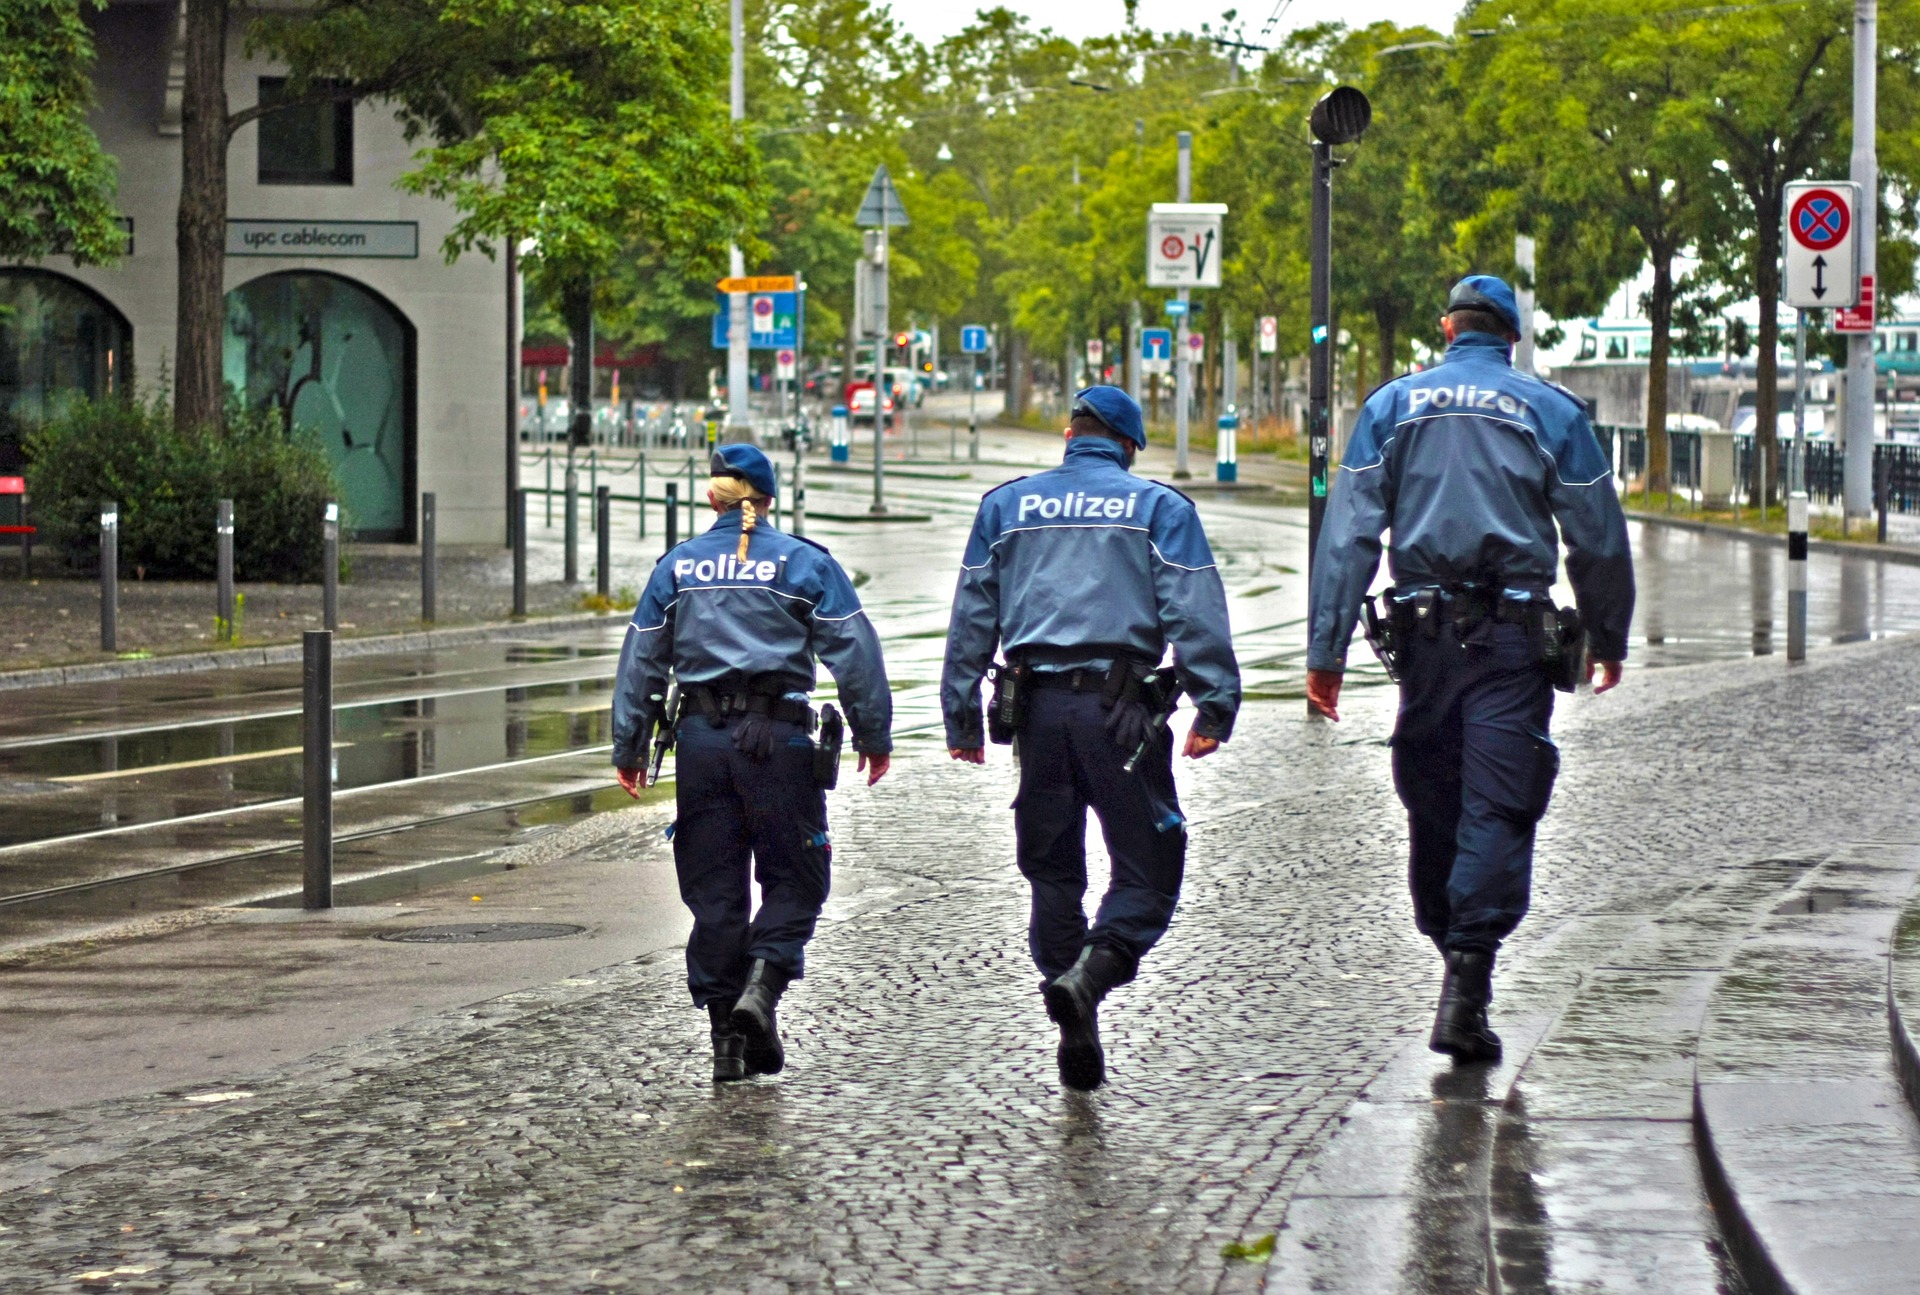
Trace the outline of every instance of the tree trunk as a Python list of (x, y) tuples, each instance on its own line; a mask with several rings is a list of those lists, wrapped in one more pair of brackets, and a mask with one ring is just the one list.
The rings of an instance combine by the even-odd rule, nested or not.
[(186, 0), (182, 113), (182, 178), (177, 224), (178, 271), (174, 409), (175, 427), (219, 426), (224, 414), (223, 340), (224, 324), (224, 264), (227, 209), (227, 100), (224, 85), (224, 61), (227, 32), (228, 0)]
[(1006, 367), (1006, 409), (1009, 420), (1018, 423), (1026, 417), (1030, 401), (1031, 375), (1027, 352), (1027, 340), (1024, 332), (1014, 331), (1010, 337)]
[(1759, 212), (1756, 290), (1759, 307), (1758, 350), (1756, 358), (1756, 422), (1752, 471), (1759, 477), (1753, 495), (1765, 505), (1772, 503), (1778, 477), (1778, 383), (1777, 366), (1779, 335), (1777, 314), (1780, 291), (1779, 260), (1780, 203), (1777, 197), (1770, 209)]
[(1668, 409), (1668, 377), (1674, 288), (1671, 251), (1659, 250), (1652, 254), (1653, 284), (1649, 305), (1652, 339), (1647, 378), (1646, 427), (1648, 444), (1647, 461), (1647, 489), (1655, 494), (1671, 490), (1670, 454), (1666, 432)]
[(1395, 360), (1397, 349), (1397, 320), (1384, 310), (1376, 312), (1376, 323), (1379, 335), (1380, 349), (1377, 372), (1379, 385), (1383, 385), (1394, 378)]

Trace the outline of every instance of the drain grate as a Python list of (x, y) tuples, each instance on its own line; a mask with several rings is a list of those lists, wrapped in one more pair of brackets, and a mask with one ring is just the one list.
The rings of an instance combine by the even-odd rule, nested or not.
[(449, 944), (508, 942), (561, 938), (582, 933), (586, 928), (578, 925), (554, 923), (495, 922), (491, 923), (465, 923), (418, 927), (378, 934), (377, 939), (394, 942)]

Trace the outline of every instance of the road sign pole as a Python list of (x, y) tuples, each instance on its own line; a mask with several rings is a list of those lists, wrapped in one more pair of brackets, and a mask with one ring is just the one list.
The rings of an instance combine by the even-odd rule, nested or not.
[[(1191, 477), (1189, 465), (1189, 407), (1191, 400), (1192, 373), (1188, 358), (1188, 343), (1190, 290), (1182, 286), (1177, 295), (1182, 305), (1175, 331), (1175, 456), (1174, 477), (1179, 480)], [(1191, 178), (1192, 132), (1182, 131), (1178, 133), (1177, 202), (1191, 202)]]
[[(885, 374), (890, 324), (886, 289), (882, 286), (877, 306), (877, 338), (875, 351), (873, 412), (874, 422), (873, 500), (869, 511), (876, 516), (888, 512), (884, 500), (884, 446), (886, 390)], [(883, 218), (879, 228), (878, 277), (883, 286), (890, 269), (888, 262), (888, 227)]]
[(1790, 662), (1803, 660), (1806, 651), (1808, 521), (1809, 510), (1804, 478), (1805, 448), (1805, 363), (1808, 311), (1797, 310), (1795, 346), (1794, 434), (1789, 472), (1787, 601), (1788, 605), (1787, 657)]
[[(1875, 134), (1877, 127), (1877, 0), (1855, 0), (1853, 58), (1853, 139), (1849, 174), (1855, 186), (1854, 226), (1858, 281), (1862, 283), (1876, 279), (1877, 159)], [(1875, 382), (1874, 332), (1870, 328), (1849, 337), (1845, 394), (1844, 516), (1864, 518), (1871, 513), (1874, 435), (1873, 402)], [(1871, 310), (1863, 299), (1860, 307)]]
[(977, 415), (977, 394), (979, 382), (979, 364), (978, 355), (974, 354), (972, 358), (969, 388), (969, 398), (970, 461), (978, 461), (980, 448)]
[[(728, 441), (752, 440), (749, 405), (750, 325), (748, 314), (748, 298), (746, 292), (729, 292), (728, 297), (729, 324), (728, 351)], [(730, 115), (734, 122), (743, 121), (745, 114), (744, 27), (744, 0), (731, 0), (729, 14), (731, 40)], [(729, 247), (729, 274), (735, 278), (745, 277), (744, 253), (735, 243)]]

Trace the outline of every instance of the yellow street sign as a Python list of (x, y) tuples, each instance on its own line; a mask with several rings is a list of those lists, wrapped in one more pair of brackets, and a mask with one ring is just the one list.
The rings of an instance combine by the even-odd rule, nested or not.
[(796, 276), (749, 276), (723, 278), (715, 284), (719, 291), (727, 293), (737, 292), (754, 293), (792, 292), (797, 290)]

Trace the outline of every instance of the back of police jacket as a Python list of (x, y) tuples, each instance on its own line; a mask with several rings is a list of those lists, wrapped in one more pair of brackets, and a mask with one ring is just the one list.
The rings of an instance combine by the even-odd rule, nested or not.
[(728, 683), (732, 687), (759, 676), (778, 676), (787, 690), (804, 693), (814, 687), (816, 656), (832, 671), (857, 750), (871, 755), (891, 752), (891, 697), (878, 638), (845, 572), (823, 547), (776, 530), (763, 519), (752, 531), (747, 559), (737, 557), (743, 516), (737, 508), (722, 514), (707, 532), (680, 545), (660, 559), (637, 606), (623, 646), (613, 701), (613, 764), (620, 769), (644, 766), (646, 734), (671, 667), (683, 685)]
[(1223, 741), (1230, 735), (1240, 701), (1239, 673), (1231, 643), (1224, 589), (1192, 501), (1166, 486), (1131, 475), (1119, 442), (1084, 435), (1070, 440), (1061, 467), (1003, 485), (983, 497), (965, 552), (950, 624), (942, 691), (948, 745), (969, 750), (982, 745), (980, 685), (998, 643), (1010, 657), (1034, 651), (1045, 669), (1104, 668), (1119, 654), (1157, 663), (1170, 644), (1179, 681), (1199, 710), (1195, 731)]
[(1613, 487), (1612, 472), (1581, 406), (1569, 393), (1511, 367), (1505, 341), (1483, 333), (1462, 333), (1438, 366), (1387, 382), (1366, 400), (1329, 499), (1310, 594), (1309, 669), (1341, 670), (1360, 608), (1377, 569), (1383, 530), (1392, 529), (1390, 569), (1396, 588), (1469, 584), (1543, 597), (1557, 579), (1556, 523), (1567, 548), (1567, 570), (1595, 660), (1623, 661), (1634, 599), (1634, 582), (1624, 517)]

